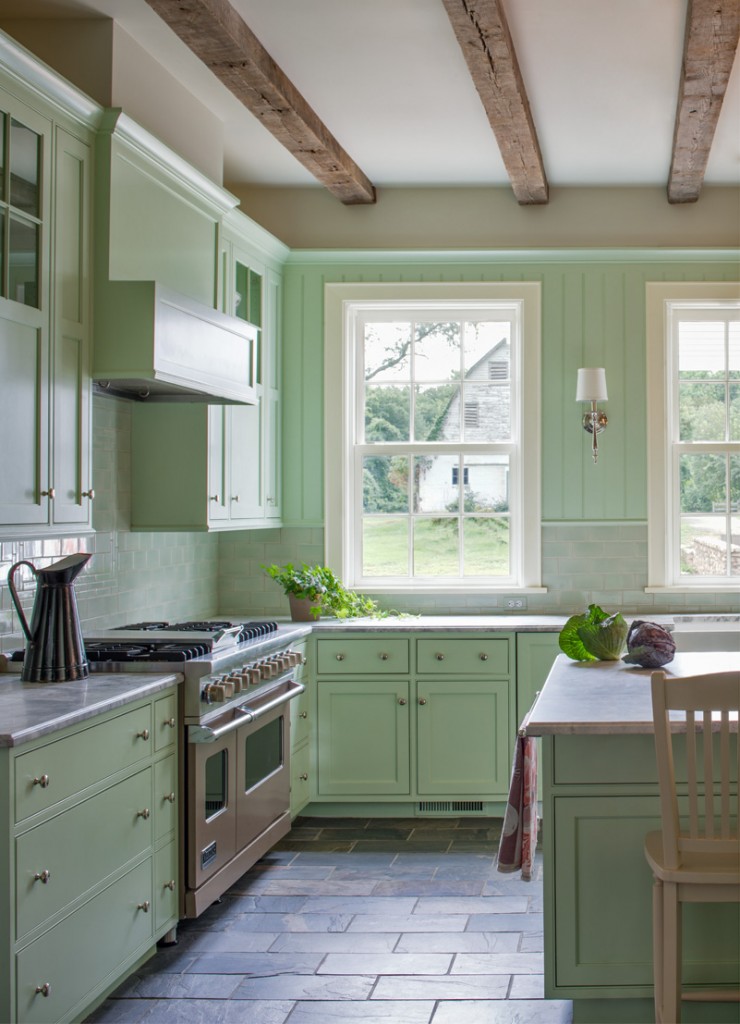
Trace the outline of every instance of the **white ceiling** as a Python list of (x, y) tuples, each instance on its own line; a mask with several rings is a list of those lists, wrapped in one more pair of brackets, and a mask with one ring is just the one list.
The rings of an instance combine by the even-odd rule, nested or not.
[[(493, 136), (441, 0), (231, 0), (258, 38), (375, 187), (505, 185), (508, 179)], [(506, 11), (551, 186), (666, 185), (669, 170), (687, 0), (507, 0)], [(315, 180), (206, 69), (143, 0), (0, 0), (0, 15), (21, 17), (101, 15), (111, 17), (223, 121), (225, 140), (224, 181), (231, 184), (316, 185)], [(740, 184), (740, 61), (735, 61), (704, 180), (709, 184)]]

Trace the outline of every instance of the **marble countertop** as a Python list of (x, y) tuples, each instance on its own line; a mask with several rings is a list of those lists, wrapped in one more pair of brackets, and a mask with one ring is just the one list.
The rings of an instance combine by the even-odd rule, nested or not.
[[(653, 732), (650, 684), (651, 670), (627, 665), (622, 662), (575, 662), (562, 653), (556, 659), (544, 686), (525, 721), (525, 734), (535, 736), (562, 734), (644, 734)], [(663, 669), (668, 675), (685, 676), (709, 672), (740, 671), (740, 652), (692, 652), (679, 654)]]
[(182, 674), (174, 672), (165, 674), (113, 673), (94, 674), (82, 681), (58, 683), (22, 683), (18, 675), (12, 673), (0, 674), (0, 747), (17, 746), (104, 713), (139, 699), (145, 698), (183, 680)]
[(355, 632), (402, 631), (407, 632), (442, 631), (451, 632), (498, 631), (559, 632), (569, 616), (526, 614), (478, 615), (470, 613), (447, 616), (413, 615), (391, 616), (383, 618), (359, 618), (347, 620), (328, 618), (321, 618), (311, 624), (312, 632), (319, 635), (325, 632)]

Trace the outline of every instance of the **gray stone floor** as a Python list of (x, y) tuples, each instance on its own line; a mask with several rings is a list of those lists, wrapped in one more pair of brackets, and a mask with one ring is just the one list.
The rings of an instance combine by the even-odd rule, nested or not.
[(571, 1003), (544, 1000), (541, 859), (534, 882), (522, 882), (518, 874), (499, 874), (494, 867), (500, 821), (493, 819), (354, 819), (298, 818), (288, 836), (229, 890), (225, 897), (196, 920), (180, 923), (178, 947), (162, 949), (88, 1018), (88, 1022), (244, 1022), (248, 1024), (348, 1024), (359, 1020), (389, 1024), (570, 1024)]

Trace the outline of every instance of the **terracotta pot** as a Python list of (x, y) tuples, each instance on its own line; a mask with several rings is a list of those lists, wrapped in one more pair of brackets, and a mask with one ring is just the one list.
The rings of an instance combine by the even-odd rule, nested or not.
[(315, 621), (319, 616), (313, 614), (312, 609), (319, 606), (319, 602), (306, 598), (299, 598), (290, 593), (288, 596), (290, 606), (291, 618), (294, 621), (304, 622)]

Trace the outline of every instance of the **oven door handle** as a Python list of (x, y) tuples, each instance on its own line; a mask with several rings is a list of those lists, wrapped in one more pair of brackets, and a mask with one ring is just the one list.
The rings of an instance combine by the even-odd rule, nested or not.
[(298, 696), (306, 690), (304, 684), (293, 681), (289, 690), (256, 708), (251, 708), (247, 706), (239, 706), (234, 709), (235, 713), (239, 713), (242, 717), (234, 718), (225, 725), (214, 728), (207, 726), (188, 726), (188, 743), (206, 743), (213, 742), (233, 730), (257, 720), (276, 708)]

